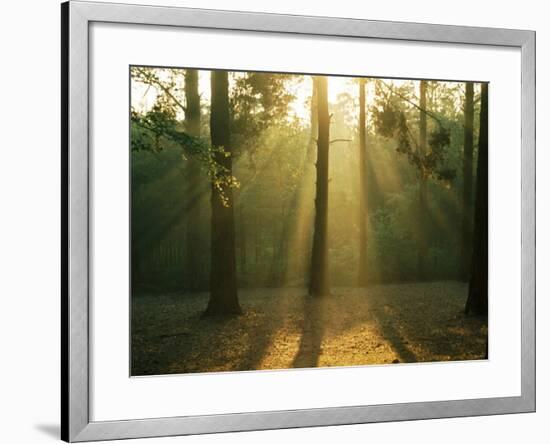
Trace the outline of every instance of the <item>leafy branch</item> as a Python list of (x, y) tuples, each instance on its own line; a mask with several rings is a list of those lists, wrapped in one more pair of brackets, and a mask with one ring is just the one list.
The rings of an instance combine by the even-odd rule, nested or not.
[[(407, 156), (410, 163), (415, 166), (422, 175), (444, 181), (453, 180), (456, 174), (455, 170), (446, 166), (446, 149), (450, 144), (450, 131), (443, 123), (442, 119), (428, 110), (423, 108), (388, 84), (379, 79), (378, 84), (384, 86), (386, 90), (379, 94), (379, 101), (372, 109), (373, 119), (379, 134), (386, 138), (393, 138), (397, 140), (397, 152)], [(393, 98), (397, 97), (429, 116), (437, 124), (435, 129), (430, 132), (428, 143), (429, 149), (423, 153), (409, 126), (406, 110)]]
[(214, 147), (205, 139), (192, 136), (185, 132), (177, 129), (177, 122), (169, 112), (156, 105), (151, 110), (143, 115), (132, 110), (131, 119), (132, 130), (131, 141), (131, 147), (133, 151), (146, 150), (153, 152), (158, 152), (162, 150), (161, 138), (169, 140), (181, 147), (185, 154), (197, 159), (202, 170), (206, 173), (224, 206), (229, 206), (229, 198), (226, 192), (227, 188), (238, 188), (241, 183), (231, 174), (230, 170), (216, 160), (220, 157), (228, 157), (232, 154), (223, 147)]
[(163, 82), (158, 77), (153, 70), (141, 67), (132, 67), (132, 75), (133, 79), (150, 86), (154, 86), (159, 88), (185, 113), (186, 107), (173, 93), (171, 89)]

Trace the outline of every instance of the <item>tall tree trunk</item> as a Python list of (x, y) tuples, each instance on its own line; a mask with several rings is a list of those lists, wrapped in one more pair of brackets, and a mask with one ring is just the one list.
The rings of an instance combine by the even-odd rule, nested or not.
[(310, 139), (307, 152), (306, 157), (307, 164), (311, 164), (315, 162), (315, 154), (316, 142), (318, 135), (319, 122), (318, 111), (318, 92), (317, 79), (314, 77), (312, 77), (312, 94), (310, 104)]
[(318, 101), (318, 128), (316, 174), (316, 187), (314, 233), (312, 252), (309, 292), (316, 297), (326, 296), (330, 293), (328, 258), (328, 178), (329, 156), (329, 130), (330, 120), (328, 108), (328, 89), (326, 77), (316, 77)]
[[(187, 288), (192, 291), (198, 291), (201, 285), (201, 274), (202, 268), (199, 260), (200, 256), (202, 226), (200, 218), (201, 214), (199, 207), (202, 202), (200, 197), (202, 186), (202, 177), (198, 161), (189, 157), (187, 168), (187, 197), (188, 201), (193, 203), (186, 213), (187, 217), (186, 226), (186, 274)], [(198, 70), (186, 70), (184, 75), (186, 104), (185, 113), (185, 126), (186, 132), (192, 136), (200, 137), (201, 123), (201, 114), (198, 75)]]
[[(277, 220), (280, 224), (273, 224), (273, 252), (268, 281), (268, 286), (273, 287), (284, 285), (284, 269), (283, 265), (287, 260), (285, 248), (285, 242), (288, 235), (286, 229), (289, 224), (286, 213), (284, 201), (282, 201), (280, 209), (280, 214)], [(280, 183), (278, 187), (282, 187)]]
[(486, 315), (488, 311), (488, 83), (483, 83), (481, 90), (480, 127), (479, 136), (478, 158), (476, 178), (476, 192), (473, 246), (471, 265), (471, 274), (468, 297), (465, 309), (466, 314), (472, 313), (482, 315)]
[[(298, 237), (305, 243), (300, 243), (301, 247), (307, 252), (311, 251), (312, 245), (311, 227), (314, 217), (314, 187), (309, 185), (314, 184), (315, 176), (315, 163), (318, 132), (317, 84), (316, 78), (312, 76), (312, 93), (310, 101), (310, 135), (304, 159), (303, 174), (302, 182), (304, 186), (300, 188), (298, 200), (298, 207), (300, 211), (299, 219), (300, 219)], [(303, 268), (303, 273), (305, 282), (309, 282), (311, 269), (311, 256), (308, 254), (303, 254), (303, 259), (300, 266)]]
[(465, 86), (464, 126), (464, 147), (462, 171), (463, 175), (462, 221), (461, 258), (461, 268), (460, 272), (461, 278), (466, 282), (469, 278), (471, 254), (472, 234), (472, 195), (473, 169), (472, 165), (473, 151), (473, 135), (474, 113), (474, 86), (472, 82), (468, 82)]
[[(211, 259), (210, 298), (205, 314), (241, 314), (237, 291), (235, 234), (234, 207), (233, 192), (231, 186), (221, 186), (227, 200), (224, 204), (214, 184), (211, 185), (211, 204), (212, 208), (211, 227)], [(211, 139), (213, 147), (222, 147), (230, 156), (218, 152), (214, 155), (216, 162), (226, 168), (228, 174), (232, 174), (232, 152), (230, 140), (228, 86), (228, 71), (211, 71), (211, 110), (210, 123)]]
[(185, 72), (185, 95), (186, 99), (185, 120), (185, 127), (187, 132), (191, 135), (196, 137), (200, 136), (201, 122), (201, 116), (200, 101), (199, 88), (198, 71), (193, 69), (187, 69)]
[(419, 131), (419, 144), (420, 156), (422, 160), (420, 171), (419, 198), (418, 239), (419, 237), (417, 268), (417, 275), (420, 280), (424, 280), (426, 276), (426, 263), (428, 251), (427, 238), (426, 239), (427, 223), (427, 172), (424, 166), (424, 159), (427, 154), (427, 126), (426, 99), (427, 81), (421, 79), (420, 84), (420, 108)]
[(367, 208), (367, 195), (366, 164), (366, 126), (365, 105), (365, 80), (360, 78), (359, 83), (359, 174), (359, 253), (358, 276), (358, 284), (361, 288), (367, 285), (367, 224), (368, 219)]
[(246, 274), (247, 258), (247, 240), (246, 236), (247, 232), (246, 227), (246, 219), (244, 215), (243, 205), (239, 205), (238, 208), (238, 219), (240, 228), (238, 237), (239, 241), (239, 246), (240, 268), (242, 274)]

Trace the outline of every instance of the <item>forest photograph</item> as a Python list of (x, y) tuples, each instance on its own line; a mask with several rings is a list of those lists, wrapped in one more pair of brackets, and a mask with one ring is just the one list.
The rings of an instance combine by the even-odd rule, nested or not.
[(242, 371), (479, 360), (488, 359), (488, 84), (468, 81), (361, 77), (140, 66), (129, 67), (130, 82), (130, 376)]

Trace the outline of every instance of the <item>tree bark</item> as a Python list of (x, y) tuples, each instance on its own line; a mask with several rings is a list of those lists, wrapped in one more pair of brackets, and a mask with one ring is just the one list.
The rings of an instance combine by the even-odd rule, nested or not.
[(462, 217), (461, 264), (460, 276), (464, 281), (468, 281), (470, 268), (472, 237), (472, 193), (473, 171), (472, 161), (473, 157), (473, 135), (474, 113), (474, 86), (472, 82), (468, 82), (465, 86), (464, 125), (464, 147), (462, 171), (463, 175)]
[(185, 95), (186, 99), (185, 118), (185, 123), (186, 131), (191, 135), (196, 137), (200, 136), (201, 122), (201, 116), (200, 101), (199, 88), (198, 71), (193, 69), (187, 69), (185, 72)]
[(426, 169), (423, 164), (425, 156), (427, 155), (427, 126), (426, 99), (427, 81), (421, 79), (420, 84), (420, 107), (419, 130), (419, 144), (420, 156), (422, 160), (420, 171), (419, 196), (419, 207), (418, 230), (419, 243), (418, 248), (417, 275), (420, 280), (424, 280), (426, 275), (426, 263), (428, 252), (428, 248), (426, 236), (427, 212), (427, 174)]
[(478, 158), (476, 178), (476, 192), (475, 213), (471, 273), (468, 297), (465, 309), (466, 314), (486, 315), (488, 311), (488, 83), (483, 83), (481, 90), (480, 127), (479, 136)]
[[(201, 191), (201, 181), (202, 177), (199, 162), (189, 157), (187, 167), (187, 198), (189, 202), (194, 202), (186, 213), (187, 218), (186, 229), (186, 264), (187, 288), (192, 291), (196, 291), (200, 289), (201, 283), (201, 265), (199, 261), (201, 244), (201, 232), (202, 226), (200, 218), (201, 214), (198, 207), (201, 202), (199, 195)], [(184, 78), (185, 80), (185, 95), (186, 99), (185, 116), (185, 129), (188, 134), (195, 137), (200, 137), (201, 129), (201, 115), (200, 100), (198, 78), (198, 70), (185, 70)]]
[[(312, 245), (311, 227), (314, 217), (314, 187), (310, 186), (315, 179), (315, 164), (318, 129), (317, 85), (316, 78), (312, 75), (312, 93), (310, 101), (310, 135), (308, 144), (304, 159), (304, 163), (303, 176), (302, 180), (305, 185), (300, 191), (299, 201), (298, 205), (301, 209), (300, 219), (306, 223), (300, 223), (300, 239), (306, 239), (305, 251), (311, 251)], [(311, 256), (308, 254), (304, 254), (301, 264), (303, 271), (305, 281), (309, 283), (311, 268)]]
[(366, 137), (365, 80), (360, 78), (359, 83), (359, 174), (359, 253), (358, 276), (358, 286), (363, 287), (367, 286), (367, 225), (368, 221), (367, 206), (366, 154)]
[[(232, 188), (228, 186), (223, 186), (222, 190), (228, 200), (224, 206), (218, 191), (212, 183), (211, 190), (211, 204), (212, 208), (211, 229), (211, 261), (210, 294), (206, 315), (221, 314), (240, 314), (241, 310), (238, 299), (237, 289), (236, 266), (234, 203)], [(232, 174), (232, 152), (230, 140), (228, 87), (228, 71), (211, 71), (211, 105), (210, 128), (212, 145), (217, 148), (222, 147), (230, 156), (217, 152), (215, 156), (215, 161), (227, 169), (227, 174)]]
[(310, 141), (306, 155), (306, 161), (309, 163), (313, 163), (315, 160), (315, 154), (316, 140), (318, 136), (319, 119), (318, 116), (318, 102), (317, 81), (315, 77), (312, 77), (312, 94), (310, 104)]
[(330, 120), (328, 108), (327, 81), (326, 77), (316, 77), (317, 89), (318, 136), (317, 143), (316, 182), (314, 232), (312, 253), (309, 292), (312, 296), (319, 297), (327, 296), (330, 291), (328, 261), (328, 191), (329, 143), (329, 128)]
[(240, 205), (238, 211), (240, 228), (238, 237), (239, 239), (239, 252), (241, 273), (246, 274), (247, 260), (247, 241), (246, 234), (247, 236), (246, 223), (246, 218), (244, 215), (244, 211), (242, 205)]

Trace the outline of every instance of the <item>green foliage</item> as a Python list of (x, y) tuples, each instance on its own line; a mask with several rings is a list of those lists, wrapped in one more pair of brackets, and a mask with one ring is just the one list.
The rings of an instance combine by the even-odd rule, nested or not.
[(410, 202), (410, 197), (394, 195), (388, 205), (382, 206), (375, 210), (369, 220), (370, 224), (370, 242), (368, 246), (368, 258), (372, 273), (381, 281), (403, 281), (410, 280), (416, 264), (415, 252), (416, 248), (414, 236), (411, 230), (411, 226), (408, 222), (410, 214), (409, 208)]
[[(424, 176), (447, 182), (453, 180), (456, 174), (455, 170), (446, 163), (448, 148), (451, 142), (451, 132), (442, 121), (441, 117), (434, 114), (427, 109), (423, 110), (414, 102), (410, 88), (405, 87), (397, 88), (389, 88), (384, 81), (378, 80), (376, 84), (376, 98), (372, 110), (373, 120), (378, 133), (383, 137), (395, 139), (397, 143), (396, 150), (407, 157), (410, 163), (416, 167)], [(412, 122), (416, 122), (414, 111), (419, 112), (425, 112), (432, 122), (430, 126), (428, 138), (428, 152), (422, 152), (416, 137), (410, 127)]]
[[(202, 291), (208, 289), (210, 252), (210, 201), (212, 183), (223, 202), (223, 189), (233, 187), (238, 275), (240, 287), (292, 286), (305, 284), (309, 271), (315, 195), (315, 146), (308, 116), (297, 118), (289, 112), (295, 101), (302, 100), (307, 113), (310, 97), (292, 95), (301, 80), (306, 87), (311, 80), (296, 76), (259, 73), (229, 73), (233, 174), (216, 162), (216, 158), (230, 155), (225, 149), (212, 147), (208, 137), (191, 137), (185, 130), (185, 99), (182, 80), (183, 70), (156, 70), (138, 72), (134, 80), (155, 89), (157, 97), (145, 107), (134, 101), (131, 116), (132, 182), (132, 254), (144, 287), (160, 291), (191, 290), (186, 284), (188, 240), (187, 226), (200, 220), (193, 255), (198, 264)], [(428, 93), (428, 152), (423, 156), (418, 156), (419, 114), (413, 81), (396, 83), (389, 88), (375, 80), (369, 80), (367, 99), (367, 189), (368, 213), (367, 254), (369, 283), (417, 281), (418, 230), (422, 229), (430, 236), (426, 262), (428, 280), (456, 278), (459, 261), (460, 222), (461, 218), (463, 118), (460, 87), (449, 83), (430, 82)], [(358, 256), (358, 97), (351, 88), (330, 103), (329, 216), (329, 239), (331, 279), (334, 286), (352, 286), (356, 284)], [(418, 226), (419, 173), (423, 168), (433, 180), (428, 181), (428, 216), (423, 227)], [(209, 135), (209, 101), (203, 98), (201, 105), (201, 134)], [(199, 167), (200, 184), (191, 186), (193, 174)], [(476, 110), (475, 132), (479, 124)], [(313, 156), (307, 155), (313, 145)]]
[(378, 134), (387, 138), (392, 138), (398, 129), (400, 134), (404, 134), (403, 121), (406, 120), (403, 112), (398, 109), (396, 105), (386, 98), (383, 102), (380, 98), (378, 105), (372, 108), (373, 119), (377, 129)]
[[(175, 120), (173, 110), (162, 107), (159, 103), (156, 103), (151, 110), (144, 114), (141, 114), (132, 109), (131, 114), (131, 148), (133, 151), (146, 150), (153, 150), (158, 152), (162, 150), (161, 138), (165, 137), (171, 139), (179, 137), (176, 128), (177, 123)], [(192, 147), (193, 141), (189, 139), (183, 148)]]
[(233, 77), (234, 81), (230, 93), (230, 104), (231, 134), (237, 155), (246, 154), (252, 163), (258, 148), (258, 138), (270, 127), (279, 127), (285, 123), (287, 119), (289, 104), (295, 97), (288, 92), (287, 84), (295, 80), (295, 76), (253, 72), (235, 73)]
[(162, 151), (166, 142), (174, 144), (183, 150), (183, 154), (197, 159), (205, 174), (209, 177), (221, 200), (225, 206), (229, 205), (225, 188), (239, 188), (239, 181), (230, 172), (227, 168), (215, 160), (218, 153), (228, 158), (231, 154), (222, 147), (212, 147), (206, 139), (192, 136), (178, 129), (182, 125), (175, 118), (174, 113), (156, 103), (151, 110), (143, 114), (132, 110), (131, 119), (131, 147), (133, 151), (147, 150), (157, 152)]
[(289, 75), (278, 75), (255, 72), (235, 74), (230, 101), (230, 106), (232, 122), (232, 134), (237, 134), (244, 138), (256, 137), (270, 126), (274, 126), (284, 121), (286, 117), (289, 103), (295, 97), (287, 91), (286, 85), (293, 77)]

